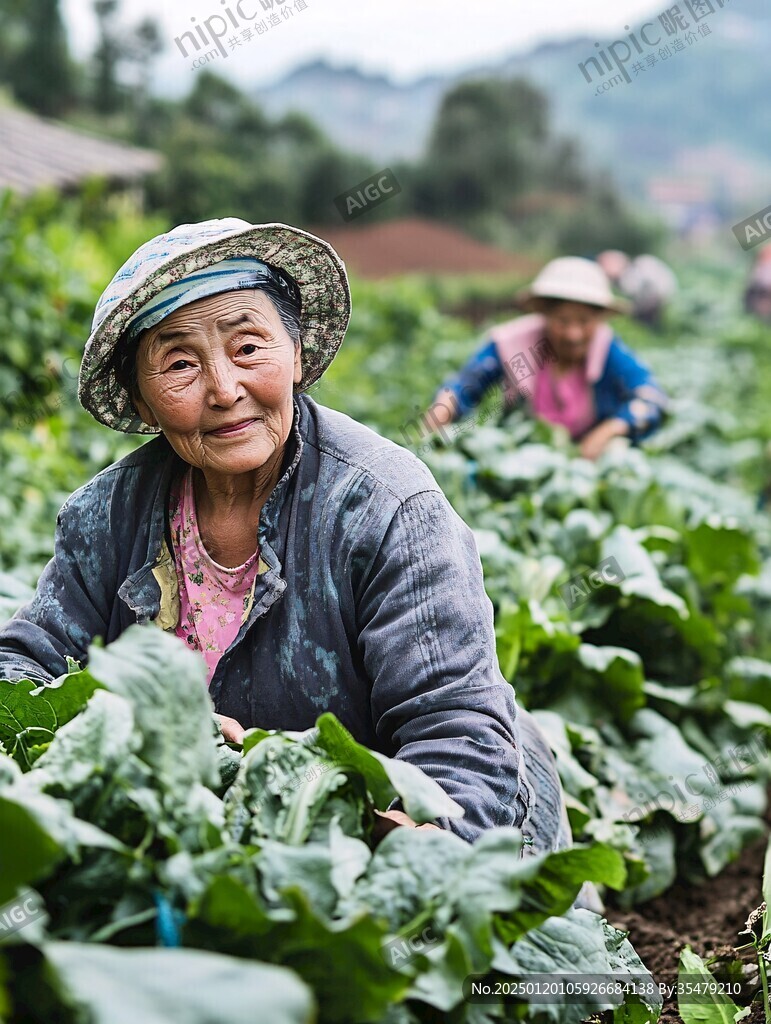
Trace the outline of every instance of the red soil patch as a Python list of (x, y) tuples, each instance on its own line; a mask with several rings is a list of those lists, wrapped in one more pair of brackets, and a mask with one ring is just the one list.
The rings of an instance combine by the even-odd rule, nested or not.
[(309, 230), (330, 243), (338, 252), (352, 273), (362, 278), (377, 279), (409, 273), (462, 274), (507, 274), (528, 277), (537, 271), (540, 265), (537, 261), (480, 242), (452, 227), (420, 218), (408, 218), (369, 225), (336, 228), (327, 226)]

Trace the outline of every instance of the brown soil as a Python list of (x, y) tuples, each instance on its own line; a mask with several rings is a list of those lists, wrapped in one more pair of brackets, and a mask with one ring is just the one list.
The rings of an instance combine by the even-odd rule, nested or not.
[[(763, 864), (767, 842), (765, 838), (746, 849), (738, 860), (732, 864), (718, 877), (701, 886), (678, 884), (662, 896), (631, 911), (624, 911), (611, 907), (609, 898), (606, 915), (611, 924), (630, 932), (629, 938), (646, 966), (657, 981), (667, 980), (669, 984), (676, 973), (680, 950), (687, 944), (703, 958), (718, 955), (733, 959), (732, 947), (748, 942), (748, 936), (739, 937), (749, 913), (760, 904)], [(682, 1022), (675, 1001), (665, 1002), (660, 1023)], [(762, 1007), (755, 1004), (752, 1015), (742, 1024), (761, 1024), (764, 1019)], [(744, 956), (745, 962), (752, 962), (750, 957)]]

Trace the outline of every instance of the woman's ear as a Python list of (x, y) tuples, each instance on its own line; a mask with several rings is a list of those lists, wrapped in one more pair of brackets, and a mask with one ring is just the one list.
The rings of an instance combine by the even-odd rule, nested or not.
[(294, 372), (293, 381), (295, 385), (299, 385), (301, 383), (303, 374), (302, 363), (302, 348), (301, 343), (297, 342), (294, 347)]
[(133, 370), (129, 378), (128, 388), (132, 404), (137, 413), (145, 424), (154, 428), (158, 426), (158, 421), (147, 403), (143, 398), (140, 390), (139, 381), (140, 366), (143, 358), (143, 345), (147, 340), (149, 333), (146, 329), (139, 336), (134, 357)]
[(151, 427), (158, 427), (158, 422), (151, 410), (149, 406), (139, 394), (138, 389), (134, 388), (131, 392), (131, 397), (132, 403), (138, 414), (144, 423)]

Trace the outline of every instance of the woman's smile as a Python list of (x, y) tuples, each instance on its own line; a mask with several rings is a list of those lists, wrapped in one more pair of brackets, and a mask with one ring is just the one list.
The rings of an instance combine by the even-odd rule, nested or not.
[(301, 347), (290, 335), (269, 295), (257, 289), (243, 289), (205, 297), (180, 307), (140, 337), (137, 355), (137, 411), (152, 425), (158, 425), (180, 457), (206, 475), (206, 489), (221, 495), (236, 488), (243, 496), (268, 488), (267, 493), (250, 497), (259, 505), (275, 483), (294, 416), (293, 388), (302, 378)]
[(260, 421), (260, 418), (251, 418), (232, 424), (224, 426), (208, 432), (211, 436), (220, 437), (231, 437), (243, 433)]

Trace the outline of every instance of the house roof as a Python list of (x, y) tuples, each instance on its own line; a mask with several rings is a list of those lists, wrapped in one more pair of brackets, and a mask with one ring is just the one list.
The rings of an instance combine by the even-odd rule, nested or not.
[(419, 218), (409, 218), (361, 226), (330, 227), (326, 226), (309, 229), (331, 244), (338, 252), (351, 272), (359, 277), (375, 279), (410, 273), (459, 274), (518, 274), (529, 276), (539, 265), (537, 261), (477, 241), (461, 231), (443, 224)]
[(158, 169), (162, 161), (160, 154), (119, 142), (102, 138), (69, 126), (53, 122), (14, 107), (0, 105), (0, 190), (7, 188), (26, 196), (46, 186), (65, 191), (72, 189), (91, 177), (103, 177), (118, 183), (132, 182)]

